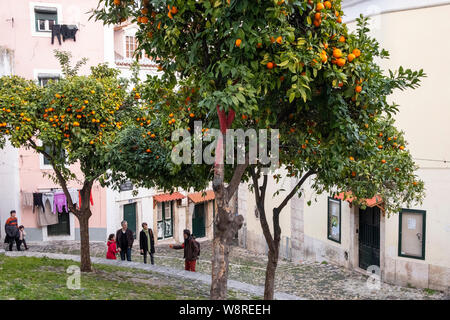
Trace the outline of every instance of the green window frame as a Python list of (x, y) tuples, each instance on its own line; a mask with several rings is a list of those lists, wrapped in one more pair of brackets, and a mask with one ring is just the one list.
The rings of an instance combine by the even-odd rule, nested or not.
[[(327, 224), (327, 239), (337, 243), (341, 243), (341, 210), (342, 204), (341, 200), (330, 197), (328, 197)], [(332, 208), (334, 207), (335, 209), (338, 204), (338, 212), (334, 212), (337, 210)], [(338, 229), (337, 235), (335, 234)]]
[[(35, 7), (34, 9), (35, 23), (35, 31), (38, 32), (42, 32), (46, 33), (51, 32), (51, 28), (53, 24), (58, 24), (58, 19), (57, 8), (51, 7)], [(47, 30), (41, 27), (45, 25), (45, 21), (48, 21), (48, 25), (49, 29)]]
[(168, 202), (164, 202), (158, 203), (157, 210), (157, 224), (158, 240), (166, 239), (173, 237), (173, 221), (174, 223), (173, 214), (173, 200)]
[[(422, 260), (425, 260), (425, 255), (426, 233), (426, 210), (406, 209), (402, 209), (399, 214), (399, 228), (398, 251), (398, 256), (403, 257)], [(422, 215), (422, 232), (417, 232), (416, 235), (419, 241), (421, 241), (421, 255), (416, 255), (406, 252), (406, 250), (403, 246), (406, 242), (404, 238), (407, 234), (406, 230), (411, 230), (416, 229), (417, 222), (410, 217), (405, 225), (404, 219), (405, 215)], [(407, 228), (405, 230), (402, 228)]]

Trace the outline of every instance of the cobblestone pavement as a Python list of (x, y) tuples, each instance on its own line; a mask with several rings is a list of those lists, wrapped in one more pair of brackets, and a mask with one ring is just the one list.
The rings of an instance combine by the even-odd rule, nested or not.
[[(380, 290), (369, 290), (367, 284), (367, 276), (332, 264), (306, 261), (300, 264), (295, 264), (285, 260), (280, 260), (276, 276), (276, 286), (275, 290), (307, 299), (386, 299), (390, 300), (401, 299), (450, 299), (447, 293), (432, 290), (404, 287), (382, 283)], [(265, 255), (255, 254), (239, 247), (233, 247), (230, 254), (230, 262), (229, 279), (243, 282), (258, 286), (264, 286), (265, 270), (267, 259)], [(160, 244), (156, 247), (155, 264), (181, 269), (184, 267), (182, 251), (170, 249), (167, 244)], [(79, 254), (79, 242), (58, 242), (42, 243), (30, 243), (30, 251), (47, 252), (54, 252), (70, 254)], [(211, 274), (211, 241), (201, 242), (201, 256), (197, 264), (197, 270), (202, 273)], [(91, 256), (104, 257), (106, 253), (106, 244), (94, 241), (91, 245)], [(143, 261), (136, 247), (133, 251), (133, 260), (139, 262)]]

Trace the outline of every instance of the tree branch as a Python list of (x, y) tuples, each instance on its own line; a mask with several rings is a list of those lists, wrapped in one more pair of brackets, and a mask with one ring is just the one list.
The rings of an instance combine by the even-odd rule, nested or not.
[(228, 202), (237, 189), (240, 183), (241, 183), (242, 177), (249, 165), (249, 154), (247, 153), (245, 157), (245, 163), (243, 164), (239, 164), (236, 168), (235, 170), (232, 178), (226, 189), (226, 194), (227, 200)]
[(274, 208), (274, 214), (279, 214), (282, 210), (287, 204), (291, 198), (295, 195), (300, 187), (301, 187), (308, 177), (316, 173), (312, 170), (309, 170), (301, 179), (288, 195), (286, 197), (280, 205), (276, 208)]
[(66, 197), (67, 203), (69, 208), (68, 208), (73, 214), (79, 218), (81, 214), (80, 210), (76, 209), (69, 192), (68, 190), (67, 183), (66, 179), (63, 176), (61, 172), (57, 167), (55, 164), (55, 161), (53, 157), (43, 149), (41, 150), (34, 141), (30, 138), (28, 141), (33, 149), (39, 153), (43, 154), (44, 156), (48, 158), (50, 162), (55, 173), (57, 179)]
[(250, 166), (250, 174), (252, 178), (255, 192), (255, 198), (258, 212), (259, 212), (260, 223), (263, 231), (263, 234), (269, 247), (273, 250), (273, 238), (271, 233), (270, 228), (267, 222), (267, 218), (265, 212), (265, 196), (267, 185), (267, 175), (264, 175), (264, 180), (260, 190), (259, 187), (259, 181), (258, 183), (259, 176), (255, 173), (254, 166)]

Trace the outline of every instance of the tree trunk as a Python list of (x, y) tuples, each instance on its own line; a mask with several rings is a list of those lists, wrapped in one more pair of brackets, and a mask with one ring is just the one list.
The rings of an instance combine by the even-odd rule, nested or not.
[(81, 260), (80, 267), (82, 272), (91, 272), (92, 270), (90, 255), (89, 229), (89, 218), (91, 217), (92, 213), (90, 209), (90, 199), (92, 186), (92, 182), (85, 182), (84, 186), (80, 193), (81, 199), (81, 206), (78, 215), (80, 226)]
[(274, 300), (275, 279), (275, 275), (279, 257), (279, 253), (280, 241), (273, 241), (273, 245), (269, 247), (268, 260), (266, 271), (265, 281), (264, 298), (266, 300)]
[(216, 152), (216, 158), (214, 170), (213, 188), (218, 209), (218, 213), (214, 225), (214, 234), (212, 260), (212, 278), (210, 296), (211, 300), (225, 300), (227, 297), (227, 286), (230, 248), (233, 237), (243, 224), (243, 216), (235, 216), (229, 204), (231, 196), (235, 193), (246, 166), (238, 166), (228, 187), (226, 188), (224, 182), (224, 177), (225, 173), (224, 166), (224, 160), (225, 140), (223, 136), (226, 134), (226, 130), (230, 128), (235, 115), (234, 111), (230, 110), (228, 115), (217, 106), (217, 108), (222, 136), (219, 137)]
[(227, 189), (223, 188), (223, 184), (217, 184), (217, 180), (213, 184), (218, 211), (214, 225), (214, 234), (212, 258), (212, 279), (210, 295), (212, 300), (225, 300), (227, 297), (227, 283), (228, 277), (229, 255), (232, 240), (234, 236), (242, 226), (244, 218), (241, 215), (235, 216), (233, 211), (229, 204), (229, 199), (226, 193)]
[(231, 239), (227, 239), (227, 233), (216, 229), (216, 234), (213, 241), (212, 264), (212, 279), (210, 295), (211, 299), (216, 300), (225, 300), (227, 297), (227, 284), (228, 276), (229, 256)]
[(89, 232), (89, 216), (87, 212), (82, 212), (82, 214), (80, 218), (79, 217), (80, 229), (81, 251), (81, 265), (80, 267), (82, 272), (91, 272), (92, 270), (90, 255)]

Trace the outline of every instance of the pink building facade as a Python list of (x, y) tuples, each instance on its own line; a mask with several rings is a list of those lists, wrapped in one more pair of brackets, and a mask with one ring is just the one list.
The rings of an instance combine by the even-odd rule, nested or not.
[[(59, 0), (32, 1), (2, 0), (0, 4), (0, 76), (12, 74), (35, 80), (43, 86), (50, 79), (62, 78), (61, 70), (52, 50), (57, 49), (71, 52), (73, 64), (84, 57), (88, 58), (87, 64), (80, 69), (80, 75), (88, 74), (91, 66), (104, 62), (120, 69), (124, 78), (131, 75), (129, 68), (132, 57), (128, 54), (135, 48), (131, 46), (125, 47), (125, 41), (132, 42), (133, 30), (129, 25), (124, 33), (123, 28), (106, 27), (100, 22), (89, 20), (91, 10), (97, 7), (98, 0), (85, 0), (81, 1)], [(24, 199), (31, 194), (57, 191), (60, 187), (44, 174), (53, 172), (43, 157), (32, 150), (16, 149), (8, 145), (0, 153), (0, 177), (2, 181), (0, 188), (0, 216), (2, 227), (11, 210), (16, 210), (19, 222), (26, 227), (28, 241), (79, 240), (79, 224), (72, 214), (67, 214), (58, 224), (58, 228), (43, 226), (39, 223), (37, 215)], [(107, 190), (95, 184), (92, 191), (93, 203), (93, 215), (90, 220), (90, 241), (105, 241), (109, 232), (117, 228), (118, 217), (107, 217)], [(64, 25), (72, 34), (65, 33), (59, 37), (51, 35), (55, 25)], [(141, 76), (155, 69), (146, 61), (141, 71)], [(81, 189), (81, 185), (74, 182), (68, 186), (74, 190)], [(73, 170), (78, 177), (82, 177), (81, 171), (74, 165)], [(72, 36), (76, 29), (74, 37), (64, 39), (63, 35)]]

